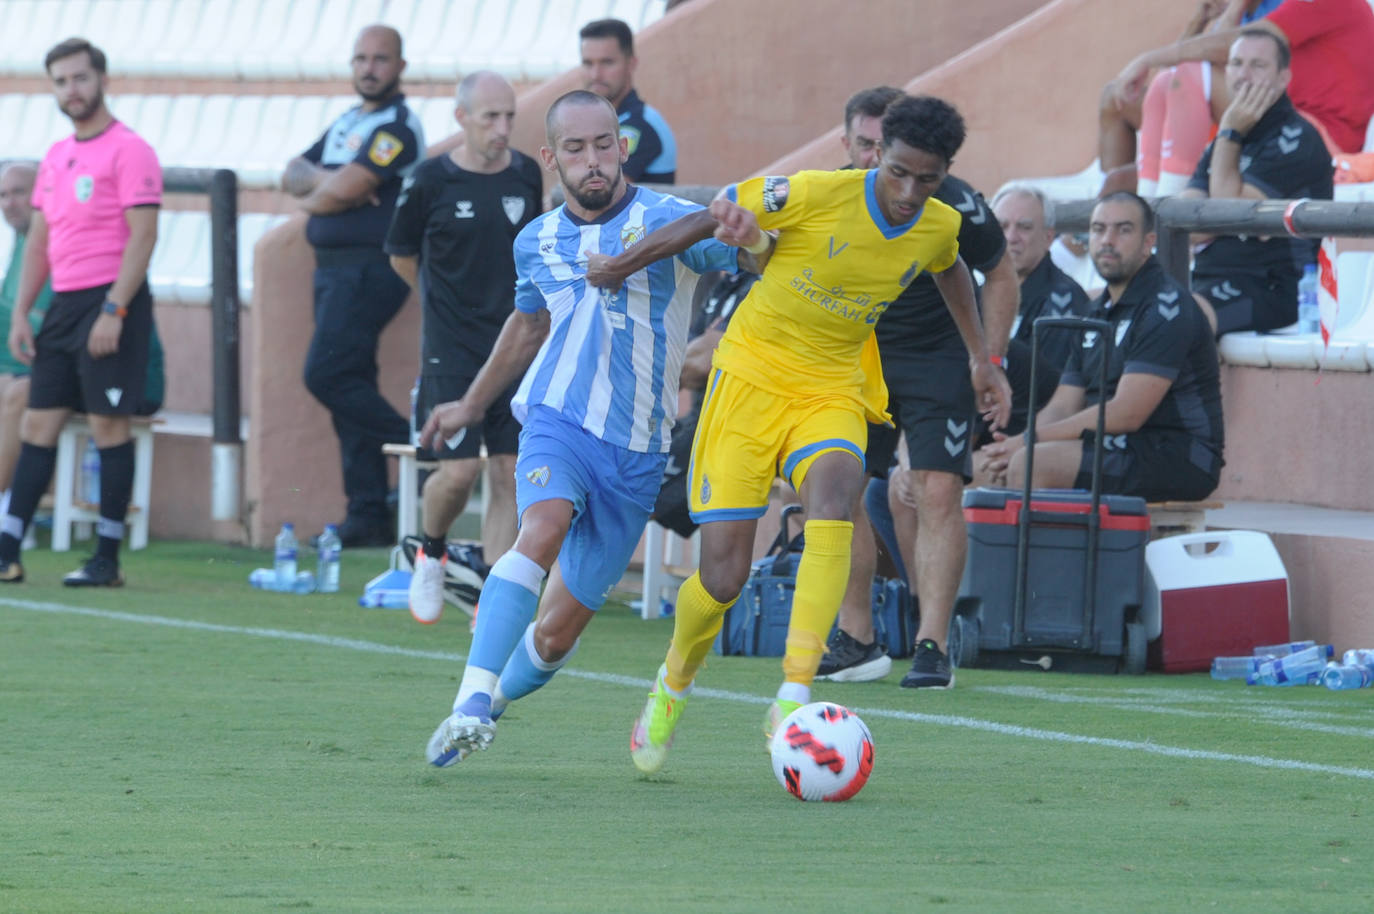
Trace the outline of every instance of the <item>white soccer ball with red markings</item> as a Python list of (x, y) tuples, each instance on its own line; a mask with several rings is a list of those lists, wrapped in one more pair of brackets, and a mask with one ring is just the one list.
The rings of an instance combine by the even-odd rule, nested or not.
[(838, 802), (850, 799), (860, 791), (867, 781), (872, 770), (874, 755), (873, 739), (867, 727), (855, 713), (840, 705), (828, 702), (813, 702), (796, 709), (783, 720), (773, 737), (770, 750), (774, 772), (780, 784), (793, 796), (804, 801)]

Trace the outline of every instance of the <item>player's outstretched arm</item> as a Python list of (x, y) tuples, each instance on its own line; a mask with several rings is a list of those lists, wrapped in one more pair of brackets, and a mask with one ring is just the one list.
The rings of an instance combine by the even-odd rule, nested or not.
[(952, 266), (932, 276), (960, 333), (970, 357), (971, 379), (980, 412), (984, 415), (992, 429), (1002, 428), (1009, 419), (1011, 410), (1011, 396), (1010, 387), (1002, 370), (992, 363), (978, 312), (971, 275), (961, 258), (956, 258)]
[(649, 234), (641, 241), (621, 254), (613, 257), (602, 254), (588, 254), (587, 281), (595, 287), (617, 290), (627, 277), (657, 261), (674, 256), (712, 235), (716, 228), (716, 221), (707, 210), (698, 210), (680, 217)]
[(420, 434), (420, 446), (433, 449), (439, 441), (451, 438), (461, 430), (476, 424), (482, 419), (492, 402), (528, 369), (550, 330), (550, 315), (546, 308), (533, 312), (513, 311), (506, 321), (490, 355), (474, 379), (463, 398), (439, 405), (432, 411)]

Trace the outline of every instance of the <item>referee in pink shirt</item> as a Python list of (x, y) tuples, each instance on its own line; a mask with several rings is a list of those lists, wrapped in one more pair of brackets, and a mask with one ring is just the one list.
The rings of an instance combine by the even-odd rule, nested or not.
[[(0, 519), (0, 582), (22, 582), (21, 541), (41, 497), (52, 479), (59, 433), (73, 409), (85, 408), (101, 459), (98, 540), (95, 555), (62, 582), (69, 586), (120, 586), (119, 552), (134, 476), (134, 454), (129, 421), (144, 395), (153, 306), (145, 276), (157, 236), (157, 220), (162, 192), (161, 168), (152, 147), (110, 114), (103, 97), (107, 81), (105, 53), (82, 38), (71, 38), (56, 45), (46, 54), (45, 65), (59, 107), (72, 122), (76, 133), (52, 146), (41, 163), (32, 198), (34, 211), (7, 343), (15, 358), (31, 366), (31, 390), (21, 430), (22, 446), (8, 505)], [(44, 282), (50, 278), (54, 294), (36, 338), (27, 317)]]

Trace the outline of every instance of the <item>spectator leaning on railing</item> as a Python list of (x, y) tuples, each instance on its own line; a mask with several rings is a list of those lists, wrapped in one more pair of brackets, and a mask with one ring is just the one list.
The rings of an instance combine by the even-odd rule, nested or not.
[[(1179, 196), (1260, 199), (1332, 198), (1333, 176), (1329, 155), (1319, 134), (1294, 107), (1285, 91), (1292, 77), (1287, 46), (1269, 30), (1243, 30), (1232, 46), (1226, 69), (1226, 80), (1232, 100), (1222, 117), (1218, 136), (1205, 151), (1187, 189)], [(1304, 238), (1223, 236), (1211, 240), (1196, 254), (1192, 277), (1193, 291), (1214, 310), (1217, 335), (1239, 330), (1268, 330), (1292, 324), (1296, 319), (1297, 284), (1305, 265), (1314, 261), (1315, 243)]]

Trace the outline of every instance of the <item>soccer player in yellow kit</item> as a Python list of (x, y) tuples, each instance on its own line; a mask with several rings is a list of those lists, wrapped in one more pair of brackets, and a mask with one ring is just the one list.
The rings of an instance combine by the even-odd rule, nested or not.
[(809, 701), (811, 685), (847, 583), (852, 537), (851, 509), (863, 480), (866, 421), (887, 421), (886, 394), (872, 328), (885, 309), (922, 269), (933, 273), (969, 352), (973, 386), (990, 421), (999, 426), (1011, 407), (1006, 377), (988, 358), (970, 273), (958, 256), (959, 213), (929, 195), (938, 187), (965, 135), (959, 112), (938, 98), (914, 97), (893, 102), (883, 120), (882, 158), (877, 168), (754, 178), (725, 189), (705, 214), (691, 214), (653, 234), (618, 257), (589, 264), (588, 281), (613, 287), (624, 276), (709, 234), (759, 255), (772, 251), (760, 279), (741, 303), (717, 349), (693, 448), (688, 484), (692, 517), (701, 524), (701, 564), (679, 591), (672, 644), (631, 737), (632, 761), (647, 774), (661, 768), (698, 670), (749, 572), (752, 541), (775, 475), (784, 476), (798, 492), (806, 509), (805, 546), (798, 571), (783, 665), (784, 681), (764, 723), (767, 738), (789, 712)]

